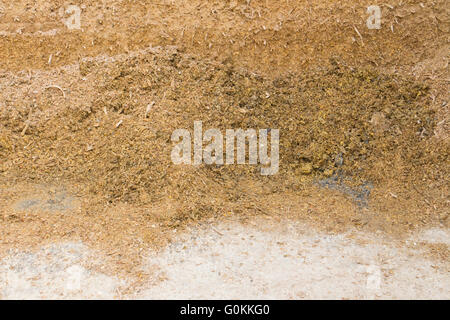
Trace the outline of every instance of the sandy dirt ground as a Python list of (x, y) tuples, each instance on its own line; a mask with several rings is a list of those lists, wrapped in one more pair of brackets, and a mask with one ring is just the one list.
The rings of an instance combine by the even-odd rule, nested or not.
[(0, 261), (0, 291), (2, 299), (331, 299), (450, 299), (450, 279), (447, 261), (428, 255), (427, 245), (449, 245), (449, 230), (431, 229), (402, 240), (351, 232), (338, 235), (330, 235), (314, 232), (297, 222), (287, 221), (277, 224), (256, 220), (245, 225), (235, 222), (198, 226), (179, 235), (174, 242), (160, 252), (152, 251), (143, 253), (142, 272), (152, 274), (145, 283), (135, 288), (131, 279), (104, 274), (101, 270), (105, 267), (102, 252), (94, 252), (80, 242), (55, 243), (31, 252), (13, 250)]
[[(241, 0), (219, 1), (187, 0), (73, 0), (36, 0), (0, 1), (0, 299), (450, 299), (449, 226), (449, 192), (450, 8), (445, 0), (428, 1), (412, 0), (373, 1)], [(252, 166), (175, 166), (170, 159), (172, 130), (190, 128), (196, 120), (204, 120), (205, 126), (221, 128), (281, 128), (280, 174), (263, 178)], [(377, 4), (382, 12), (380, 29), (367, 28), (368, 7)], [(77, 9), (80, 15), (80, 28), (69, 28), (67, 23)]]

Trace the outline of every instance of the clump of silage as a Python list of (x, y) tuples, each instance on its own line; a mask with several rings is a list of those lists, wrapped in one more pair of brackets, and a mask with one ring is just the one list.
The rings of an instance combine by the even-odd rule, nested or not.
[[(340, 65), (337, 60), (318, 68), (293, 72), (277, 79), (269, 79), (247, 71), (234, 68), (230, 61), (223, 64), (204, 62), (173, 50), (165, 52), (153, 52), (119, 61), (93, 61), (81, 63), (79, 77), (90, 83), (88, 104), (61, 105), (52, 117), (23, 131), (23, 123), (29, 115), (20, 113), (13, 118), (5, 111), (1, 116), (3, 127), (0, 142), (1, 171), (4, 176), (26, 181), (43, 182), (61, 181), (70, 182), (107, 203), (122, 202), (141, 204), (168, 202), (176, 203), (174, 220), (199, 219), (231, 207), (252, 208), (257, 196), (252, 186), (263, 186), (259, 195), (301, 190), (303, 184), (334, 175), (346, 177), (355, 184), (370, 181), (375, 184), (383, 184), (392, 179), (404, 181), (419, 181), (425, 177), (438, 179), (442, 174), (447, 153), (445, 149), (429, 142), (434, 126), (434, 113), (429, 107), (428, 89), (425, 85), (397, 76), (380, 74), (369, 68), (357, 69)], [(173, 130), (183, 128), (192, 131), (194, 121), (202, 121), (204, 130), (215, 127), (225, 133), (225, 129), (280, 129), (280, 170), (275, 176), (261, 176), (259, 165), (223, 165), (179, 166), (172, 163), (170, 155), (174, 144), (170, 139)], [(153, 100), (155, 105), (146, 109)]]

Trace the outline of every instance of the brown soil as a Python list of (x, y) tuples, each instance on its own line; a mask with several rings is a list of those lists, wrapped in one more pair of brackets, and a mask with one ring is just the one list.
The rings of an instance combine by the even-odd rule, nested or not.
[[(68, 31), (59, 21), (58, 11), (64, 1), (23, 1), (0, 5), (0, 186), (0, 249), (7, 249), (13, 246), (31, 246), (60, 239), (78, 239), (107, 251), (115, 259), (117, 269), (133, 270), (144, 247), (161, 247), (173, 233), (188, 224), (233, 216), (242, 219), (255, 215), (301, 219), (329, 232), (342, 232), (350, 227), (399, 235), (411, 230), (436, 225), (448, 226), (448, 155), (449, 9), (445, 2), (397, 1), (383, 7), (383, 24), (381, 30), (368, 30), (365, 24), (368, 2), (287, 1), (111, 1), (106, 4), (83, 0), (82, 31)], [(256, 166), (175, 166), (170, 159), (172, 131), (179, 128), (192, 129), (195, 120), (202, 120), (204, 128), (280, 128), (280, 171), (276, 176), (263, 177)], [(56, 194), (63, 191), (77, 198), (72, 207), (62, 210), (43, 208), (24, 210), (16, 204), (24, 199), (37, 197), (53, 203)], [(354, 191), (369, 183), (372, 187), (367, 206), (360, 206), (349, 194), (319, 187), (317, 181), (331, 177), (340, 177), (341, 184)], [(155, 105), (146, 117), (146, 106), (154, 101)]]

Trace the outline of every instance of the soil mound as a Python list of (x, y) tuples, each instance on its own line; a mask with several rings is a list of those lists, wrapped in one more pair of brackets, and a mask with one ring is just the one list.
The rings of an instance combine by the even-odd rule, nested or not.
[[(370, 182), (379, 188), (392, 182), (414, 184), (425, 179), (444, 179), (448, 149), (444, 145), (433, 142), (432, 136), (436, 125), (428, 88), (425, 84), (403, 76), (382, 74), (373, 69), (351, 67), (341, 64), (337, 58), (322, 66), (272, 79), (235, 67), (232, 60), (221, 63), (197, 59), (173, 48), (149, 48), (132, 56), (113, 59), (86, 59), (71, 71), (70, 98), (63, 100), (52, 114), (45, 112), (53, 96), (61, 94), (57, 87), (48, 87), (39, 103), (12, 109), (1, 109), (1, 170), (3, 175), (40, 183), (59, 181), (79, 186), (105, 203), (127, 202), (142, 205), (171, 201), (176, 209), (172, 219), (178, 223), (187, 219), (199, 219), (222, 212), (223, 208), (251, 207), (255, 197), (287, 191), (297, 192), (312, 182), (335, 175), (354, 185)], [(255, 129), (268, 128), (280, 130), (280, 170), (276, 176), (261, 176), (259, 165), (201, 165), (197, 167), (173, 164), (170, 156), (174, 145), (170, 138), (175, 129), (193, 130), (194, 121), (203, 121), (203, 129), (216, 128), (225, 133), (226, 129)]]

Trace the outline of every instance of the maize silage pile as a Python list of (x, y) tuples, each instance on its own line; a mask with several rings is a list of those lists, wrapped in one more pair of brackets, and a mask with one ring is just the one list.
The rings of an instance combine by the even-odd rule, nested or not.
[[(34, 95), (24, 90), (22, 95), (8, 91), (4, 82), (6, 107), (0, 109), (0, 170), (3, 182), (11, 183), (26, 182), (70, 185), (80, 192), (96, 198), (97, 204), (107, 205), (125, 203), (143, 207), (157, 203), (170, 203), (174, 211), (167, 225), (178, 226), (184, 221), (194, 221), (231, 211), (245, 213), (270, 195), (301, 194), (306, 187), (328, 177), (339, 177), (352, 187), (370, 182), (374, 187), (373, 195), (379, 201), (370, 207), (388, 216), (393, 208), (383, 204), (379, 191), (391, 187), (396, 197), (404, 199), (409, 211), (402, 212), (405, 219), (415, 223), (424, 217), (415, 201), (423, 201), (421, 195), (429, 189), (440, 194), (447, 190), (448, 172), (448, 148), (444, 143), (435, 143), (432, 137), (435, 124), (434, 110), (429, 107), (431, 99), (426, 85), (401, 76), (381, 74), (372, 69), (343, 65), (337, 58), (322, 66), (293, 72), (273, 80), (235, 67), (231, 58), (221, 63), (196, 59), (173, 48), (146, 50), (136, 55), (119, 59), (93, 59), (81, 61), (78, 66), (61, 71), (54, 79), (66, 79), (65, 98), (56, 86), (43, 87)], [(175, 143), (171, 141), (172, 132), (177, 129), (193, 130), (194, 121), (203, 121), (203, 129), (216, 128), (223, 132), (227, 129), (280, 129), (280, 167), (277, 175), (261, 176), (259, 165), (174, 165), (170, 156)], [(24, 74), (22, 79), (13, 79), (17, 85), (37, 85)], [(435, 208), (444, 209), (446, 203), (436, 200)]]

